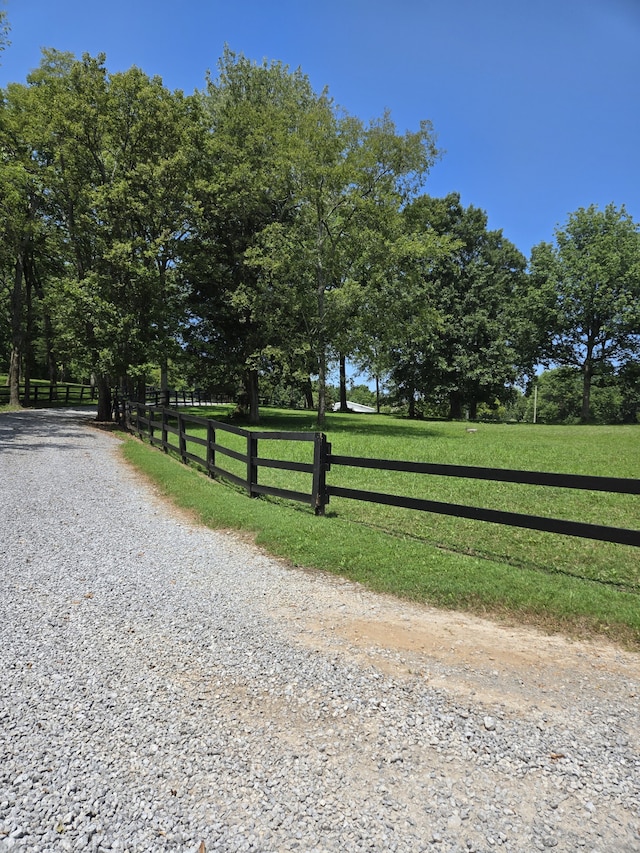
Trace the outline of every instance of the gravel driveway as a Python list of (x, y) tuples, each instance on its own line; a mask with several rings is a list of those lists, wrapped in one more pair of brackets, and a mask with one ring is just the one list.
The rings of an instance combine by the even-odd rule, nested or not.
[(0, 627), (0, 851), (342, 851), (586, 851), (608, 853), (640, 852), (640, 658), (609, 646), (579, 643), (395, 602), (336, 579), (284, 566), (234, 535), (202, 529), (168, 508), (119, 459), (117, 437), (93, 428), (71, 411), (29, 411), (0, 415), (0, 468), (2, 529)]

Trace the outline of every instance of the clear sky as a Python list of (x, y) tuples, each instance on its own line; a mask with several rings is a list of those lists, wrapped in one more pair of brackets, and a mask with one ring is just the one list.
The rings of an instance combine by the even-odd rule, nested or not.
[(109, 71), (121, 71), (135, 64), (151, 75), (160, 75), (167, 86), (189, 92), (203, 87), (207, 68), (214, 73), (225, 44), (253, 60), (279, 60), (306, 73), (317, 91), (327, 86), (336, 103), (367, 122), (389, 108), (399, 130), (417, 129), (420, 119), (431, 119), (444, 155), (430, 175), (425, 191), (437, 196), (458, 190), (464, 203), (487, 210), (490, 228), (499, 228), (528, 256), (533, 244), (552, 239), (554, 227), (580, 206), (624, 204), (636, 221), (640, 221), (640, 0), (323, 0), (54, 0), (0, 0), (9, 17), (11, 44), (0, 57), (0, 87), (11, 81), (23, 82), (28, 71), (39, 64), (41, 46), (77, 54), (106, 52)]

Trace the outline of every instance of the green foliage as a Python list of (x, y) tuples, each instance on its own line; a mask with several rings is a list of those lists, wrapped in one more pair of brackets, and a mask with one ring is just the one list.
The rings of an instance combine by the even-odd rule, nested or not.
[(556, 245), (542, 244), (534, 248), (531, 261), (532, 276), (543, 296), (532, 294), (531, 315), (537, 318), (541, 353), (549, 361), (562, 366), (578, 368), (582, 374), (582, 398), (580, 417), (585, 422), (595, 416), (590, 398), (592, 380), (600, 364), (627, 361), (640, 352), (640, 230), (623, 207), (617, 208), (611, 204), (602, 211), (593, 206), (582, 208), (570, 215), (566, 225), (555, 232)]
[[(197, 100), (166, 90), (159, 78), (150, 79), (137, 68), (109, 76), (102, 56), (76, 59), (69, 54), (46, 50), (39, 68), (30, 75), (26, 85), (9, 85), (3, 110), (10, 120), (10, 158), (0, 178), (25, 175), (20, 181), (13, 179), (14, 194), (4, 193), (5, 203), (29, 213), (27, 222), (13, 215), (14, 249), (8, 236), (2, 241), (10, 263), (19, 263), (24, 272), (27, 289), (26, 317), (33, 313), (28, 289), (37, 289), (50, 362), (62, 362), (80, 373), (98, 375), (101, 389), (126, 377), (144, 377), (151, 363), (160, 363), (178, 349), (176, 340), (184, 313), (183, 296), (176, 273), (194, 205), (191, 188), (195, 181), (200, 148)], [(34, 346), (33, 329), (25, 331), (27, 347)], [(15, 309), (13, 324), (26, 323)], [(14, 331), (14, 350), (21, 343)]]
[[(601, 364), (594, 375), (590, 392), (590, 417), (594, 424), (636, 423), (640, 405), (639, 386), (640, 366), (635, 362), (628, 362), (616, 371), (608, 364)], [(581, 419), (583, 381), (582, 372), (578, 368), (564, 367), (543, 372), (537, 379), (537, 419), (540, 423), (571, 424), (579, 423)], [(532, 392), (528, 399), (526, 420), (533, 421), (534, 398)]]
[[(506, 402), (511, 392), (510, 388), (518, 375), (519, 355), (514, 346), (519, 319), (518, 308), (520, 294), (524, 290), (526, 260), (500, 231), (488, 231), (486, 213), (474, 207), (462, 208), (458, 194), (453, 193), (442, 199), (422, 196), (406, 208), (407, 227), (414, 233), (432, 232), (442, 240), (449, 239), (448, 249), (424, 271), (424, 294), (420, 302), (429, 304), (438, 317), (421, 349), (425, 355), (417, 361), (411, 357), (416, 347), (402, 347), (392, 362), (391, 374), (397, 386), (407, 389), (411, 397), (415, 392), (429, 404), (448, 402), (450, 418), (461, 418), (466, 407), (471, 418), (475, 418), (479, 404), (492, 405), (496, 399)], [(423, 338), (428, 327), (423, 325), (422, 335), (413, 333), (412, 339)]]

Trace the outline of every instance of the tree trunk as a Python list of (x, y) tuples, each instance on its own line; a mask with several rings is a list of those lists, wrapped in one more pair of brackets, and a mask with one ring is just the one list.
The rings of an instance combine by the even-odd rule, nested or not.
[(163, 356), (160, 367), (160, 377), (161, 395), (162, 405), (165, 407), (169, 407), (170, 403), (169, 396), (168, 373), (168, 362), (166, 357)]
[(13, 289), (11, 299), (11, 315), (12, 341), (9, 370), (10, 406), (20, 406), (19, 386), (23, 336), (23, 269), (22, 260), (19, 256), (15, 264)]
[(304, 384), (305, 405), (307, 409), (313, 409), (314, 405), (313, 401), (313, 397), (312, 386), (310, 377), (308, 377)]
[(375, 379), (376, 397), (376, 405), (377, 413), (380, 414), (380, 392), (379, 377), (376, 373)]
[(590, 419), (590, 401), (591, 385), (593, 373), (592, 361), (588, 358), (583, 365), (582, 369), (583, 375), (583, 391), (582, 396), (581, 419), (582, 423), (587, 423)]
[(416, 415), (416, 407), (415, 392), (416, 391), (412, 390), (409, 397), (409, 409), (408, 413), (410, 419), (415, 419)]
[(57, 380), (57, 365), (52, 343), (53, 339), (53, 334), (51, 318), (46, 308), (44, 314), (44, 333), (46, 350), (47, 370), (48, 377), (51, 384), (55, 384)]
[(322, 225), (318, 223), (317, 250), (318, 254), (317, 259), (316, 275), (318, 322), (318, 414), (317, 419), (319, 428), (324, 426), (326, 414), (326, 351), (325, 328), (325, 276), (322, 261)]
[(346, 357), (341, 354), (339, 360), (339, 392), (340, 398), (339, 400), (341, 412), (348, 412), (347, 399), (346, 376)]
[(450, 392), (449, 397), (449, 413), (448, 418), (452, 420), (457, 420), (462, 419), (462, 401), (460, 391), (456, 389)]
[(259, 378), (257, 369), (252, 369), (248, 371), (246, 383), (246, 388), (248, 397), (249, 411), (249, 424), (256, 425), (260, 423), (259, 406)]
[(25, 262), (24, 274), (26, 305), (26, 318), (25, 337), (23, 347), (24, 354), (23, 358), (24, 397), (23, 404), (27, 406), (30, 404), (31, 388), (31, 379), (35, 360), (33, 344), (34, 332), (33, 303), (33, 285), (35, 277), (35, 272), (32, 258), (28, 258)]
[(136, 399), (140, 404), (144, 405), (146, 401), (146, 377), (139, 377), (136, 382)]
[(477, 416), (477, 400), (473, 399), (469, 401), (469, 420), (476, 420)]
[(100, 422), (112, 422), (112, 399), (110, 382), (108, 377), (104, 376), (98, 376), (96, 383), (98, 390), (98, 399), (96, 420)]

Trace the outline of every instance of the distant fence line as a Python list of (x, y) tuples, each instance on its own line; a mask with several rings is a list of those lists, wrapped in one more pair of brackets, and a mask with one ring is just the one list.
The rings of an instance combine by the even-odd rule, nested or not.
[[(341, 466), (406, 472), (421, 475), (431, 475), (636, 495), (640, 495), (640, 480), (635, 479), (537, 472), (344, 456), (333, 454), (331, 445), (323, 433), (259, 431), (247, 430), (214, 420), (162, 407), (126, 403), (126, 424), (141, 437), (145, 435), (153, 445), (178, 454), (183, 462), (192, 461), (205, 467), (211, 477), (221, 477), (245, 489), (250, 496), (271, 495), (308, 503), (321, 516), (331, 497), (336, 497), (377, 503), (571, 536), (640, 547), (640, 531), (469, 506), (335, 486), (327, 482), (327, 475), (331, 468)], [(306, 493), (263, 485), (258, 482), (259, 468), (273, 468), (309, 473), (312, 480), (311, 492)], [(265, 441), (278, 442), (283, 440), (313, 443), (313, 456), (309, 462), (285, 461), (262, 456), (259, 451)], [(221, 445), (216, 439), (216, 432), (227, 432), (246, 438), (246, 452), (240, 452)], [(235, 459), (246, 466), (246, 476), (241, 477), (227, 470), (221, 462), (220, 456)], [(188, 425), (206, 429), (206, 438), (188, 433)], [(204, 457), (189, 451), (187, 442), (206, 448)], [(177, 436), (177, 445), (170, 440), (170, 436)]]
[[(97, 389), (93, 386), (74, 383), (56, 383), (44, 384), (31, 382), (29, 389), (29, 403), (62, 403), (66, 404), (73, 403), (87, 403), (97, 400)], [(0, 390), (0, 405), (10, 403), (10, 386), (1, 385)], [(21, 402), (27, 402), (25, 383), (19, 383), (19, 397)]]
[[(93, 385), (84, 385), (77, 383), (44, 383), (31, 381), (29, 392), (29, 403), (84, 403), (97, 401), (98, 393), (97, 388)], [(170, 389), (168, 393), (169, 405), (177, 406), (191, 406), (208, 405), (235, 402), (229, 395), (213, 394), (200, 389), (186, 390)], [(155, 389), (147, 389), (145, 393), (145, 401), (148, 405), (161, 406), (165, 398), (165, 392)], [(8, 385), (0, 385), (0, 405), (8, 404), (10, 400), (10, 389)], [(24, 382), (19, 384), (19, 398), (22, 403), (26, 402), (26, 387)], [(112, 388), (113, 399), (117, 404), (121, 397), (120, 389)]]
[(218, 394), (213, 394), (205, 390), (200, 389), (186, 390), (179, 390), (171, 389), (167, 392), (156, 389), (147, 389), (145, 396), (145, 401), (147, 405), (152, 405), (158, 408), (164, 404), (166, 394), (170, 406), (194, 406), (230, 403), (234, 402), (233, 398), (228, 395)]

